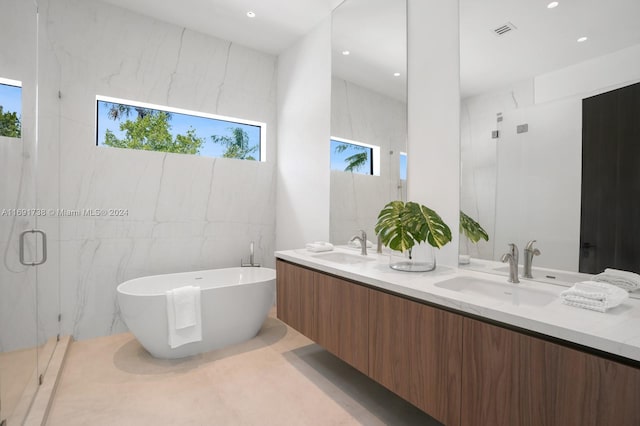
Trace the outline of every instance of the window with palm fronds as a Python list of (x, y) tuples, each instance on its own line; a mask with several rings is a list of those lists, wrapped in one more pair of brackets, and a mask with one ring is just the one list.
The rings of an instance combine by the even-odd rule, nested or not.
[(202, 156), (232, 158), (246, 160), (264, 161), (263, 154), (263, 137), (266, 132), (266, 124), (262, 123), (204, 113), (98, 96), (97, 109), (96, 145), (102, 146), (197, 155)]
[(375, 163), (374, 152), (376, 151), (375, 147), (359, 143), (353, 141), (349, 141), (337, 138), (331, 138), (331, 169), (368, 175), (372, 175), (377, 174), (374, 167)]

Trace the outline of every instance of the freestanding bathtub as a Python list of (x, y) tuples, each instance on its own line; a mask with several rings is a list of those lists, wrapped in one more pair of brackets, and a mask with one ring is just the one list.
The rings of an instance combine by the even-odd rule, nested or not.
[[(125, 323), (141, 344), (152, 356), (165, 359), (181, 358), (218, 349), (250, 339), (255, 336), (262, 326), (275, 299), (275, 281), (276, 273), (274, 269), (258, 267), (231, 268), (150, 276), (129, 280), (117, 286), (117, 297), (122, 317)], [(165, 291), (188, 285), (200, 286), (201, 290), (202, 341), (191, 343), (172, 349), (168, 342), (168, 322)]]

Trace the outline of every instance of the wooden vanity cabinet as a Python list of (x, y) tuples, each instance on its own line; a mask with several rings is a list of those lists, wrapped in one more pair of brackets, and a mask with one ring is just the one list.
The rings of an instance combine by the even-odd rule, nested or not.
[(369, 354), (369, 376), (376, 381), (429, 414), (437, 420), (447, 425), (458, 425), (460, 416), (460, 398), (462, 347), (462, 316), (454, 314), (406, 299), (370, 289)]
[(286, 263), (278, 260), (276, 267), (277, 273), (277, 314), (280, 319), (346, 362), (366, 374), (368, 373), (368, 288), (349, 282), (338, 278)]
[(332, 353), (362, 372), (368, 375), (369, 356), (368, 337), (367, 333), (369, 312), (368, 289), (338, 278), (321, 274), (316, 274), (316, 281), (317, 337), (316, 342)]
[(469, 318), (465, 318), (463, 328), (462, 399), (461, 425), (591, 426), (640, 426), (640, 370), (626, 365), (568, 347)]
[(622, 363), (548, 339), (534, 337), (529, 334), (390, 294), (330, 275), (277, 260), (277, 310), (280, 319), (381, 384), (448, 426), (640, 426), (640, 368)]
[(313, 340), (317, 339), (315, 320), (317, 316), (315, 312), (314, 299), (315, 301), (314, 293), (315, 289), (314, 282), (317, 273), (311, 270), (286, 263), (281, 261), (277, 261), (276, 266), (276, 301), (277, 317), (282, 321), (309, 338)]
[[(304, 334), (332, 353), (400, 396), (412, 403), (446, 425), (458, 425), (460, 412), (460, 370), (462, 351), (462, 317), (458, 315), (385, 293), (336, 277), (277, 260), (277, 288), (278, 318)], [(312, 329), (307, 328), (306, 324), (312, 324)]]
[(463, 345), (465, 349), (462, 359), (462, 367), (461, 426), (476, 426), (481, 425), (504, 426), (514, 426), (519, 424), (521, 416), (520, 409), (520, 379), (519, 375), (520, 359), (520, 345), (519, 334), (508, 330), (464, 317), (463, 324)]

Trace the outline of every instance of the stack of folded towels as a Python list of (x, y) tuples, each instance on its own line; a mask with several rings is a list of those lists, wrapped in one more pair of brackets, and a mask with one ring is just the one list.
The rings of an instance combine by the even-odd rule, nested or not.
[(316, 241), (316, 242), (306, 244), (306, 248), (308, 251), (315, 252), (319, 252), (330, 251), (334, 249), (334, 247), (331, 243), (327, 242), (320, 241)]
[(603, 312), (618, 305), (628, 298), (628, 292), (623, 289), (607, 283), (595, 281), (586, 281), (576, 283), (570, 288), (561, 293), (562, 302), (567, 305)]
[(634, 291), (640, 288), (640, 275), (632, 272), (608, 268), (604, 272), (594, 276), (593, 279), (595, 281), (608, 283), (629, 291), (629, 292)]

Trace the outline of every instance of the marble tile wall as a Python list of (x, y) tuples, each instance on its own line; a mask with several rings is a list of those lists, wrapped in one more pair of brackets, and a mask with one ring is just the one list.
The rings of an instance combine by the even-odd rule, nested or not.
[(375, 92), (348, 81), (334, 77), (332, 84), (331, 132), (333, 136), (380, 146), (380, 176), (372, 176), (340, 171), (331, 171), (331, 207), (330, 224), (331, 242), (338, 244), (346, 244), (349, 238), (362, 229), (366, 231), (372, 241), (376, 240), (374, 230), (378, 213), (387, 202), (398, 199), (402, 199), (407, 190), (399, 178), (400, 151), (406, 152), (407, 128), (406, 103)]
[[(50, 260), (38, 275), (39, 287), (54, 289), (59, 284), (62, 333), (82, 339), (120, 332), (126, 328), (119, 318), (115, 286), (128, 279), (153, 274), (235, 266), (248, 257), (249, 241), (256, 241), (256, 260), (267, 266), (273, 266), (275, 218), (276, 57), (130, 12), (95, 0), (49, 0), (40, 2), (40, 138), (38, 150), (38, 202), (41, 207), (73, 210), (92, 209), (126, 209), (127, 214), (120, 217), (44, 217), (38, 225), (50, 232)], [(267, 123), (267, 162), (261, 162), (95, 147), (95, 112), (96, 94), (258, 121)]]

